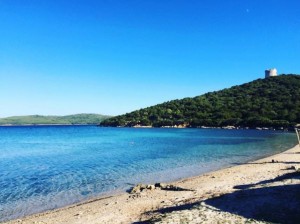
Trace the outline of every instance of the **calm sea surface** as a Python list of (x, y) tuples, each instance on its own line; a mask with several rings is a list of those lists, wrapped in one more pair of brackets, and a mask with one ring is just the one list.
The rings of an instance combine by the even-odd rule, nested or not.
[(125, 190), (138, 182), (149, 183), (172, 181), (245, 162), (283, 151), (295, 145), (297, 141), (295, 134), (271, 131), (240, 130), (198, 129), (153, 129), (103, 128), (92, 126), (45, 126), (41, 127), (0, 127), (0, 221), (15, 218), (34, 213), (67, 205), (97, 196)]

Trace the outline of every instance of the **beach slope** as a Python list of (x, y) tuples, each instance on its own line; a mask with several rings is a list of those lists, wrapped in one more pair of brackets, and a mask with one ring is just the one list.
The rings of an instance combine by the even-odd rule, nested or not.
[(100, 198), (63, 208), (29, 216), (21, 219), (10, 221), (6, 223), (46, 223), (50, 224), (63, 223), (184, 223), (243, 223), (247, 222), (256, 223), (272, 222), (279, 223), (300, 223), (300, 170), (300, 146), (295, 147), (282, 153), (252, 162), (244, 164), (237, 164), (232, 167), (171, 183), (165, 188), (147, 189), (137, 193), (124, 193), (104, 198)]

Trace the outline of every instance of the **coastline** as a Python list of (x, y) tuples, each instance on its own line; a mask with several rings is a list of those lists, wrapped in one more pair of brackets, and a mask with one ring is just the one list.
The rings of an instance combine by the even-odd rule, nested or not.
[[(19, 219), (6, 222), (5, 223), (95, 223), (129, 223), (148, 220), (152, 222), (173, 223), (186, 222), (206, 223), (210, 223), (227, 220), (233, 222), (244, 222), (254, 217), (246, 215), (242, 212), (228, 211), (223, 208), (212, 209), (211, 206), (217, 204), (216, 201), (236, 193), (245, 193), (236, 186), (244, 186), (248, 190), (258, 189), (263, 186), (266, 189), (276, 186), (297, 186), (300, 182), (299, 178), (286, 178), (276, 181), (276, 178), (291, 175), (300, 167), (300, 148), (298, 145), (286, 151), (254, 161), (237, 165), (197, 176), (184, 179), (170, 183), (178, 189), (165, 189), (145, 190), (134, 194), (124, 193), (97, 198), (84, 202), (61, 208), (32, 215)], [(240, 201), (231, 202), (232, 206)], [(252, 206), (245, 210), (254, 210)], [(252, 201), (248, 198), (247, 202)]]
[(31, 126), (29, 127), (34, 126), (32, 127), (37, 126), (97, 126), (97, 124), (1, 124), (0, 127), (24, 127), (22, 126), (26, 127)]

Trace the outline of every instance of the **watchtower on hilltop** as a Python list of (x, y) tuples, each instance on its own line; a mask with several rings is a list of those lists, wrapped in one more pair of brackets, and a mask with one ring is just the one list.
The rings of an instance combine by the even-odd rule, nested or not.
[(272, 68), (272, 69), (265, 70), (265, 78), (277, 76), (277, 69), (276, 68)]

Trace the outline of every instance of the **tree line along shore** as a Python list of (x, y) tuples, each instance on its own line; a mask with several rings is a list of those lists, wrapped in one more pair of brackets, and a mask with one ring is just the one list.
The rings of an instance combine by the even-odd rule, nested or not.
[(235, 128), (286, 129), (293, 129), (296, 125), (300, 123), (300, 76), (292, 74), (284, 75), (262, 79), (258, 79), (251, 82), (218, 91), (208, 93), (191, 98), (187, 98), (174, 100), (128, 113), (103, 120), (99, 125), (107, 127), (186, 127), (196, 128), (215, 127)]

